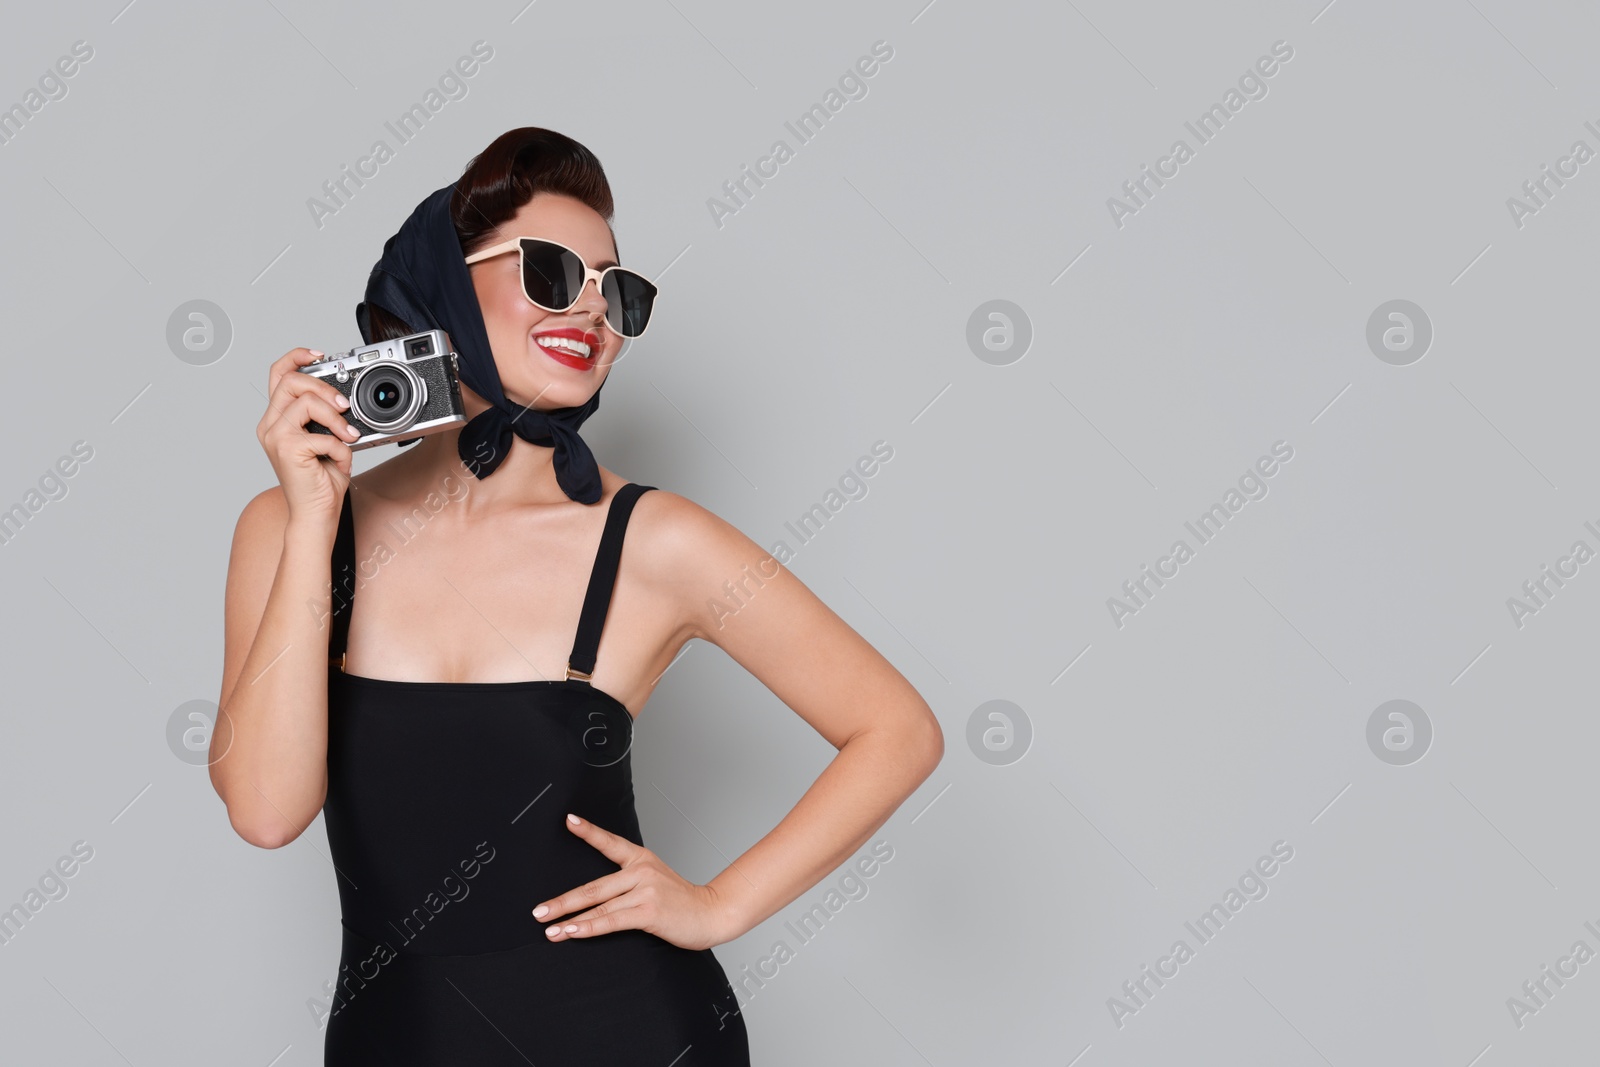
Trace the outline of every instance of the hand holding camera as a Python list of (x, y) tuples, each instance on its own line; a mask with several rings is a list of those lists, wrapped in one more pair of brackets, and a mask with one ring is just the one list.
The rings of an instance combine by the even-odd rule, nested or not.
[(458, 359), (446, 332), (431, 330), (328, 355), (304, 347), (291, 350), (272, 364), (269, 374), (269, 405), (257, 428), (258, 439), (267, 453), (288, 501), (290, 526), (305, 525), (332, 536), (352, 471), (353, 450), (393, 441), (406, 440), (466, 423), (458, 376)]
[[(348, 443), (358, 437), (354, 430), (336, 435), (307, 433), (305, 424), (314, 418), (327, 425), (341, 428), (346, 425), (342, 406), (349, 402), (331, 385), (299, 372), (300, 366), (320, 360), (321, 353), (302, 347), (293, 349), (272, 363), (269, 370), (269, 404), (257, 427), (257, 437), (268, 456), (288, 502), (290, 527), (306, 525), (330, 536), (336, 525), (351, 472), (352, 452)], [(332, 463), (321, 462), (326, 456)]]

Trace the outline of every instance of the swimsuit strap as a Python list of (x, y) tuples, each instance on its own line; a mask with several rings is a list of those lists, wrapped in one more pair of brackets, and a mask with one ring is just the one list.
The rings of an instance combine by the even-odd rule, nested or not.
[(350, 489), (346, 488), (331, 559), (332, 605), (330, 617), (329, 664), (343, 670), (350, 618), (356, 585), (353, 516)]
[(616, 579), (627, 524), (635, 503), (643, 493), (656, 487), (629, 482), (617, 490), (609, 507), (604, 529), (591, 574), (565, 678), (589, 682), (595, 663), (598, 648)]

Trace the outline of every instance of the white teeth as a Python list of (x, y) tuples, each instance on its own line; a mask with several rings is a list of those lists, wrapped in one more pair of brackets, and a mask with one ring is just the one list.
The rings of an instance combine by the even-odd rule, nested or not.
[(573, 352), (583, 358), (588, 358), (590, 354), (590, 347), (585, 343), (558, 336), (541, 336), (536, 338), (536, 343), (549, 348), (562, 348)]

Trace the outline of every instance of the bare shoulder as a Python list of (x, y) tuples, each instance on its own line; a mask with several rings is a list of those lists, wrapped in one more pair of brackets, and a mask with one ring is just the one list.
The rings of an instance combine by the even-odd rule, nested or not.
[(629, 521), (629, 547), (638, 549), (639, 562), (645, 567), (669, 575), (676, 572), (693, 572), (727, 559), (730, 555), (741, 556), (752, 550), (760, 552), (759, 547), (738, 528), (689, 498), (667, 490), (657, 489), (640, 495)]
[(288, 519), (287, 499), (280, 484), (275, 483), (250, 499), (243, 508), (236, 523), (233, 542), (235, 553), (241, 548), (259, 547), (264, 543), (276, 542), (280, 544)]
[(658, 595), (671, 601), (682, 632), (720, 647), (837, 748), (864, 730), (891, 724), (928, 740), (923, 747), (931, 766), (943, 749), (936, 717), (908, 681), (873, 647), (776, 558), (727, 521), (681, 495), (659, 490), (645, 493), (636, 504), (642, 535), (629, 562)]
[(743, 538), (743, 534), (729, 523), (691, 499), (665, 489), (655, 489), (640, 495), (629, 524), (630, 536), (636, 526), (642, 530), (640, 541), (648, 542), (651, 557), (671, 557), (673, 562), (684, 563), (715, 549), (718, 544), (735, 536)]
[[(280, 483), (274, 483), (250, 499), (243, 508), (236, 524), (234, 538), (235, 548), (270, 543), (276, 548), (281, 548), (284, 531), (288, 523), (289, 513), (287, 498)], [(381, 489), (383, 482), (374, 482), (374, 475), (382, 468), (381, 464), (370, 471), (355, 475), (349, 482), (353, 489), (365, 492)]]
[(641, 495), (628, 524), (629, 565), (645, 581), (680, 603), (688, 614), (694, 636), (714, 640), (704, 625), (712, 620), (701, 612), (709, 598), (719, 597), (727, 581), (737, 582), (744, 574), (759, 573), (766, 582), (788, 573), (775, 559), (738, 528), (695, 501), (669, 490), (657, 489)]

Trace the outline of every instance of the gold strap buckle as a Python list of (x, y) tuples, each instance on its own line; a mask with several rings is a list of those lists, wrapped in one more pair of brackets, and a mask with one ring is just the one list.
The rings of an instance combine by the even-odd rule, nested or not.
[(591, 674), (579, 671), (573, 669), (569, 660), (566, 670), (566, 680), (576, 679), (586, 682), (591, 682)]
[(337, 656), (329, 655), (329, 665), (336, 667), (342, 672), (345, 670), (345, 653), (341, 653)]

